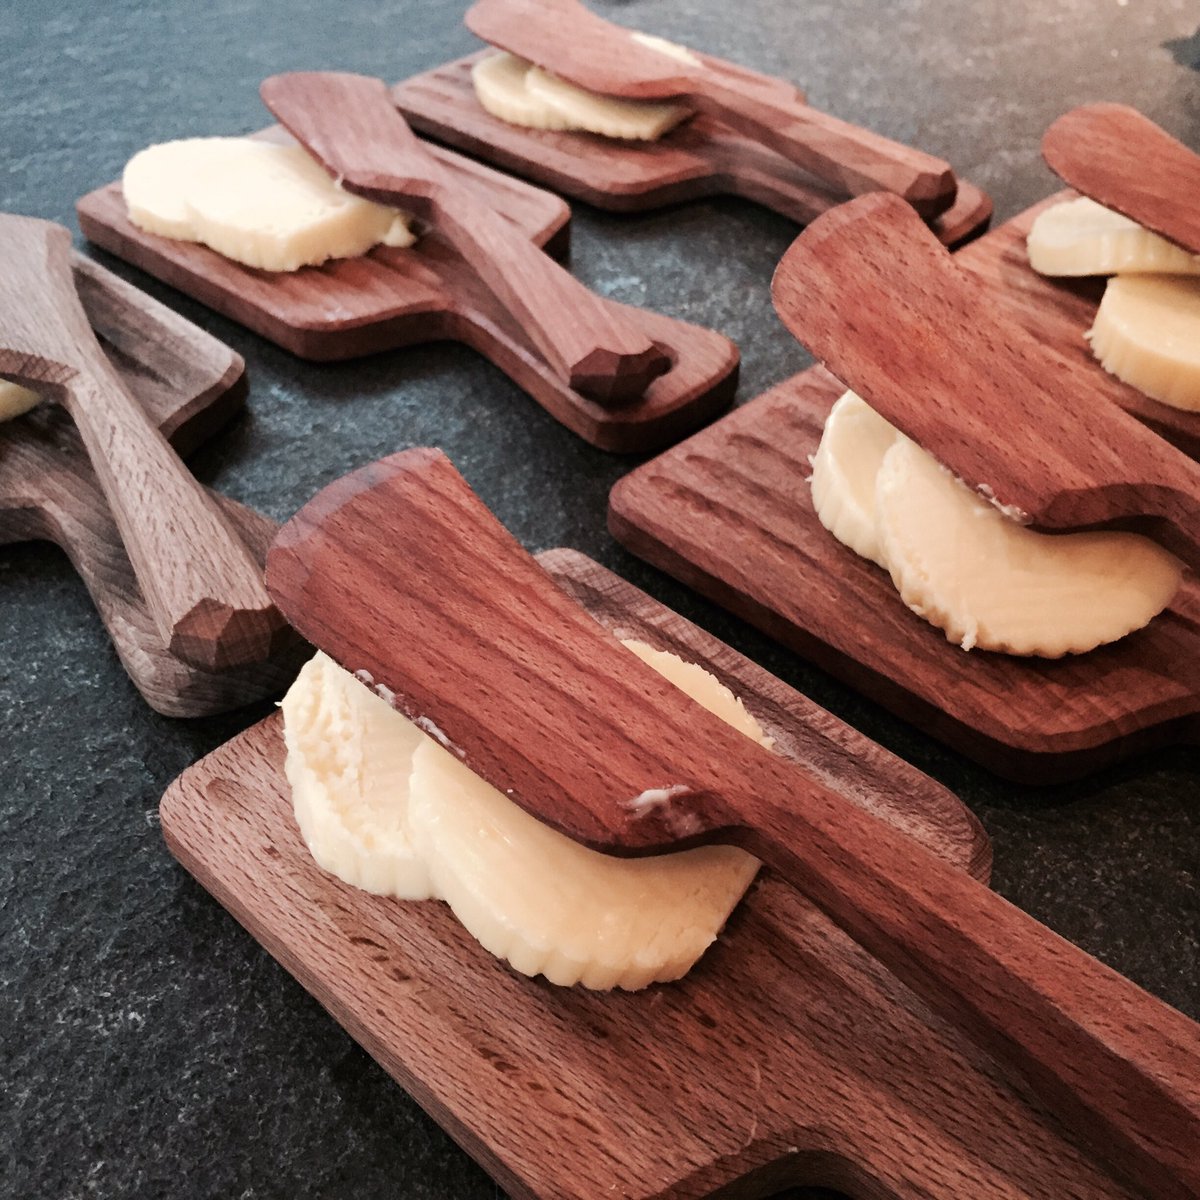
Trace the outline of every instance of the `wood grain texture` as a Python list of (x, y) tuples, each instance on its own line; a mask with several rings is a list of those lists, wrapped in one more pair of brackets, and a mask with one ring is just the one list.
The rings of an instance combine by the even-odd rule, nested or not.
[(1031, 335), (1085, 373), (1093, 403), (1107, 401), (1117, 405), (1193, 458), (1200, 458), (1200, 414), (1173, 408), (1149, 397), (1101, 368), (1083, 335), (1091, 328), (1106, 283), (1103, 278), (1059, 279), (1042, 276), (1029, 267), (1025, 240), (1037, 216), (1052, 205), (1078, 197), (1078, 193), (1067, 190), (1048, 197), (986, 236), (971, 243), (956, 254), (956, 262), (978, 276), (988, 287), (991, 302)]
[(722, 60), (695, 53), (699, 66), (679, 61), (630, 38), (630, 31), (596, 15), (577, 0), (477, 0), (463, 18), (468, 28), (483, 40), (526, 59), (590, 91), (636, 99), (674, 100), (713, 116), (788, 158), (844, 196), (883, 190), (899, 195), (925, 216), (935, 216), (952, 205), (958, 183), (946, 162), (818, 111), (774, 82), (769, 87), (737, 70), (730, 71)]
[(260, 569), (210, 497), (190, 473), (104, 356), (75, 290), (70, 261), (70, 233), (62, 226), (32, 218), (0, 215), (0, 255), (7, 266), (0, 282), (0, 373), (64, 406), (71, 416), (111, 510), (162, 641), (176, 655), (208, 671), (258, 664), (270, 658), (279, 639), (286, 639), (285, 624), (266, 597)]
[[(1077, 1148), (1004, 1069), (984, 1057), (775, 877), (760, 878), (713, 949), (683, 982), (631, 995), (557, 989), (516, 975), (482, 951), (439, 903), (397, 903), (350, 888), (315, 868), (297, 833), (284, 777), (279, 719), (273, 716), (193, 767), (167, 791), (161, 810), (163, 833), (176, 856), (514, 1197), (758, 1198), (792, 1185), (828, 1186), (877, 1200), (960, 1200), (964, 1196), (1106, 1200), (1132, 1196)], [(737, 655), (579, 555), (555, 550), (539, 558), (552, 575), (608, 628), (708, 664), (775, 736), (778, 750), (824, 773), (850, 799), (888, 817), (958, 864), (986, 872), (974, 821), (942, 789)]]
[(267, 108), (344, 189), (377, 203), (399, 207), (438, 229), (444, 239), (465, 260), (529, 335), (550, 364), (569, 387), (605, 404), (623, 404), (641, 398), (652, 380), (668, 370), (671, 362), (642, 332), (627, 310), (590, 291), (491, 208), (460, 187), (397, 112), (382, 81), (367, 76), (328, 72), (296, 72), (267, 78), (259, 89)]
[[(653, 382), (640, 401), (611, 409), (565, 386), (521, 327), (457, 253), (431, 232), (412, 249), (378, 247), (367, 255), (283, 275), (244, 268), (205, 247), (148, 235), (128, 222), (119, 183), (85, 195), (76, 205), (81, 228), (90, 240), (301, 357), (317, 361), (341, 360), (433, 340), (463, 341), (486, 356), (559, 421), (594, 445), (617, 453), (645, 452), (668, 445), (704, 424), (730, 405), (737, 384), (737, 347), (717, 333), (644, 310), (627, 309), (651, 341), (667, 349), (673, 368)], [(453, 176), (551, 253), (565, 252), (568, 209), (559, 198), (448, 151), (432, 150)]]
[[(744, 197), (803, 224), (846, 199), (787, 159), (711, 116), (701, 113), (654, 143), (628, 143), (584, 133), (538, 131), (512, 125), (487, 113), (476, 99), (471, 79), (472, 66), (491, 51), (483, 51), (410, 78), (394, 87), (392, 97), (412, 127), (428, 135), (569, 196), (611, 211), (636, 212), (707, 196), (727, 194)], [(992, 213), (991, 200), (974, 185), (960, 179), (954, 205), (929, 222), (941, 242), (954, 247), (986, 229)]]
[(411, 719), (437, 730), (437, 738), (469, 767), (533, 815), (586, 845), (621, 854), (657, 853), (712, 842), (740, 845), (771, 867), (919, 994), (992, 1053), (1013, 1064), (1093, 1151), (1164, 1198), (1183, 1200), (1200, 1192), (1200, 1166), (1191, 1149), (1200, 1143), (1200, 1027), (1101, 964), (826, 787), (810, 773), (747, 740), (636, 659), (564, 594), (494, 517), (439, 450), (411, 450), (384, 459), (327, 486), (283, 527), (268, 556), (266, 578), (271, 597), (299, 632)]
[(898, 198), (881, 193), (856, 199), (819, 218), (788, 248), (776, 270), (771, 290), (782, 321), (837, 378), (973, 488), (977, 488), (1036, 528), (1055, 531), (1118, 525), (1147, 533), (1195, 567), (1200, 566), (1200, 467), (1118, 407), (1096, 403), (1091, 386), (1094, 370), (1047, 346), (995, 307), (987, 284), (955, 262)]
[[(64, 548), (92, 597), (128, 674), (150, 705), (165, 716), (197, 716), (230, 709), (278, 692), (290, 680), (304, 653), (300, 640), (290, 636), (267, 663), (213, 673), (193, 667), (167, 651), (141, 594), (121, 538), (74, 425), (62, 407), (48, 403), (0, 427), (0, 544), (42, 538)], [(133, 396), (180, 454), (188, 453), (227, 422), (243, 403), (245, 390), (242, 359), (217, 340), (91, 261), (74, 255), (72, 266), (79, 297), (108, 357)], [(269, 521), (223, 497), (215, 497), (230, 524), (260, 565), (275, 527)]]
[(1048, 165), (1071, 187), (1109, 208), (1119, 212), (1195, 254), (1200, 254), (1200, 212), (1196, 201), (1200, 193), (1200, 156), (1132, 107), (1113, 103), (1096, 103), (1075, 108), (1059, 118), (1045, 131), (1041, 150)]
[[(1139, 752), (1200, 737), (1200, 699), (1192, 666), (1200, 652), (1200, 588), (1190, 579), (1170, 609), (1145, 630), (1083, 656), (1038, 662), (982, 652), (965, 653), (906, 609), (886, 574), (833, 539), (815, 518), (807, 481), (825, 418), (843, 386), (819, 368), (797, 375), (619, 481), (610, 497), (609, 528), (628, 548), (716, 601), (916, 725), (1007, 778), (1037, 784), (1076, 778)], [(1102, 293), (1094, 281), (1048, 280), (1029, 269), (1024, 239), (1038, 211), (1073, 194), (1062, 192), (962, 249), (955, 258), (989, 285), (992, 302), (1058, 353), (1090, 368), (1094, 402), (1110, 399), (1193, 454), (1200, 453), (1200, 421), (1140, 395), (1099, 368), (1083, 339)]]

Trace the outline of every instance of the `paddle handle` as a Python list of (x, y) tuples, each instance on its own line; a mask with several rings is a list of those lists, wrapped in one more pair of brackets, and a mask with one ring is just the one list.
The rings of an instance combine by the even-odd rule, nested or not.
[(805, 795), (754, 772), (752, 790), (736, 799), (741, 820), (751, 819), (755, 828), (740, 831), (739, 842), (777, 871), (915, 991), (1001, 1061), (1012, 1063), (1059, 1118), (1106, 1162), (1162, 1200), (1200, 1197), (1200, 1029), (1197, 1025), (894, 830), (815, 784)]
[(469, 264), (525, 330), (552, 367), (567, 381), (572, 389), (604, 404), (619, 404), (641, 398), (653, 380), (671, 368), (671, 358), (642, 331), (627, 310), (593, 293), (506, 221), (463, 190), (450, 183), (433, 191), (429, 202), (431, 222)]
[(62, 400), (75, 422), (112, 512), (149, 610), (167, 648), (184, 661), (210, 672), (266, 661), (286, 625), (267, 594), (259, 568), (245, 545), (237, 538), (207, 492), (190, 473), (150, 419), (115, 376), (97, 347), (86, 374), (78, 374), (65, 382)]
[(952, 206), (958, 186), (953, 172), (945, 161), (829, 115), (796, 100), (789, 103), (714, 63), (712, 69), (691, 76), (694, 86), (687, 95), (688, 104), (717, 117), (736, 130), (764, 144), (845, 195), (852, 196), (884, 190), (902, 196), (922, 217), (933, 218)]
[(594, 294), (526, 238), (524, 234), (460, 186), (412, 133), (381, 80), (347, 73), (313, 72), (277, 75), (263, 82), (259, 91), (267, 107), (349, 192), (381, 204), (401, 207), (429, 223), (465, 259), (529, 335), (549, 364), (572, 388), (603, 404), (620, 404), (640, 398), (655, 378), (670, 369), (671, 358), (648, 338), (626, 310)]

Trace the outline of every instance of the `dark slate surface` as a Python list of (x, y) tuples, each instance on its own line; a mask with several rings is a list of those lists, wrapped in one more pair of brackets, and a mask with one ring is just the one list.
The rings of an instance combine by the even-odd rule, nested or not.
[[(156, 825), (157, 798), (174, 775), (267, 709), (182, 724), (155, 716), (132, 689), (64, 556), (36, 544), (0, 551), (0, 1194), (17, 1197), (495, 1197), (492, 1184), (168, 856)], [(442, 344), (341, 367), (308, 367), (134, 272), (121, 270), (242, 351), (251, 366), (251, 411), (195, 461), (202, 479), (281, 519), (343, 472), (409, 444), (442, 444), (487, 502), (531, 549), (571, 544), (622, 572), (960, 792), (995, 837), (997, 888), (1015, 902), (1193, 1016), (1200, 1017), (1200, 813), (1195, 752), (1165, 753), (1082, 786), (1036, 793), (1004, 784), (934, 744), (622, 553), (604, 531), (605, 492), (629, 464), (583, 446), (468, 350)], [(1053, 185), (1036, 152), (1040, 131), (1067, 106), (1100, 97), (1133, 103), (1192, 145), (1200, 145), (1200, 38), (1195, 7), (1176, 0), (1019, 0), (958, 6), (934, 2), (652, 0), (598, 5), (619, 19), (804, 82), (814, 103), (940, 154), (994, 194), (1002, 217), (1042, 197)], [(1, 208), (73, 223), (74, 198), (117, 175), (127, 157), (145, 144), (178, 136), (251, 130), (265, 121), (255, 90), (263, 75), (295, 68), (345, 68), (398, 78), (473, 49), (456, 4), (290, 0), (264, 5), (9, 0), (0, 10)], [(581, 208), (574, 226), (574, 269), (598, 290), (725, 330), (744, 351), (743, 396), (748, 398), (807, 363), (770, 310), (770, 270), (796, 231), (787, 221), (739, 202), (717, 201), (621, 220)]]

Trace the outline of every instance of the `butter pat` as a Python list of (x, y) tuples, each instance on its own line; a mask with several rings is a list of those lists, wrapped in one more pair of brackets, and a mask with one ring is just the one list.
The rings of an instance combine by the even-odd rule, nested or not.
[(514, 55), (499, 53), (480, 60), (471, 71), (477, 98), (486, 111), (509, 123), (542, 130), (589, 132), (615, 139), (655, 141), (692, 114), (686, 106), (665, 102), (630, 100), (588, 92)]
[[(622, 859), (590, 851), (536, 820), (468, 769), (433, 738), (320, 653), (304, 669), (283, 702), (288, 777), (301, 833), (318, 863), (350, 884), (406, 899), (441, 898), (483, 946), (521, 972), (564, 985), (634, 989), (683, 975), (710, 945), (757, 872), (757, 860), (735, 847), (704, 847), (654, 858)], [(738, 699), (704, 669), (634, 641), (626, 647), (734, 728), (767, 746), (772, 743)]]
[(130, 221), (152, 234), (205, 244), (224, 256), (253, 268), (282, 272), (318, 265), (330, 259), (357, 257), (379, 244), (404, 248), (415, 241), (406, 217), (397, 210), (345, 193), (301, 147), (243, 138), (200, 138), (155, 145), (135, 155), (126, 166), (122, 183)]
[(322, 868), (346, 882), (373, 893), (415, 900), (432, 896), (427, 868), (412, 845), (408, 817), (409, 783), (413, 754), (427, 736), (325, 655), (319, 653), (304, 666), (282, 702), (287, 753), (286, 767), (297, 823), (313, 857)]
[(1086, 198), (1079, 198), (1053, 205), (1036, 218), (1027, 237), (1027, 248), (1031, 266), (1040, 273), (1050, 276), (1070, 277), (1132, 273), (1200, 274), (1200, 256), (1193, 255), (1127, 217)]
[(875, 483), (884, 455), (901, 436), (896, 429), (850, 390), (835, 403), (829, 414), (813, 465), (811, 484), (814, 507), (819, 520), (837, 539), (861, 556), (886, 568), (879, 542), (875, 517)]
[(1181, 276), (1153, 275), (1125, 275), (1109, 280), (1089, 337), (1092, 350), (1105, 370), (1149, 396), (1173, 407), (1190, 411), (1200, 410), (1200, 279)]
[(0, 380), (0, 422), (11, 420), (30, 410), (40, 402), (41, 398), (38, 393), (8, 381)]
[(1136, 535), (1116, 532), (1045, 534), (1026, 529), (986, 493), (970, 489), (851, 392), (846, 392), (831, 409), (813, 465), (813, 501), (820, 522), (844, 544), (888, 571), (905, 604), (963, 648), (1054, 658), (1089, 650), (1141, 628), (1168, 605), (1181, 582), (1179, 561), (1155, 543)]
[(1128, 532), (1092, 532), (1049, 535), (1030, 530), (1010, 519), (951, 474), (911, 440), (902, 437), (885, 453), (876, 482), (876, 512), (880, 547), (894, 584), (908, 607), (945, 632), (947, 639), (969, 650), (976, 647), (1016, 655), (1055, 658), (1092, 649), (1141, 628), (1169, 604), (1181, 581), (1181, 567), (1175, 558), (1152, 541)]

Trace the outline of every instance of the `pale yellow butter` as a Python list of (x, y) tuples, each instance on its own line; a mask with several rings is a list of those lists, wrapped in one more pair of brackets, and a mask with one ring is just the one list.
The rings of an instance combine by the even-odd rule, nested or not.
[(906, 605), (963, 648), (1053, 658), (1086, 651), (1140, 629), (1169, 604), (1181, 581), (1180, 563), (1154, 542), (1133, 534), (1114, 532), (1046, 534), (1029, 530), (987, 496), (969, 488), (850, 392), (832, 409), (814, 462), (813, 497), (821, 523), (848, 546), (886, 569)]
[(1070, 277), (1118, 274), (1130, 272), (1200, 274), (1200, 256), (1193, 255), (1127, 217), (1088, 198), (1081, 197), (1053, 205), (1036, 218), (1027, 237), (1027, 248), (1031, 266), (1038, 272), (1049, 276)]
[(897, 430), (851, 391), (847, 391), (834, 405), (826, 421), (817, 453), (814, 457), (811, 484), (814, 507), (819, 520), (837, 539), (861, 556), (886, 568), (879, 543), (875, 514), (875, 482), (884, 455), (900, 436)]
[(1162, 275), (1123, 275), (1109, 280), (1088, 339), (1103, 368), (1147, 395), (1167, 405), (1190, 411), (1200, 410), (1200, 278)]
[(482, 58), (471, 70), (477, 98), (484, 109), (507, 123), (548, 131), (588, 132), (615, 139), (642, 141), (656, 141), (692, 114), (686, 106), (669, 102), (631, 100), (600, 95), (578, 87), (525, 60), (504, 52)]
[[(485, 948), (529, 976), (539, 974), (560, 985), (634, 989), (683, 975), (710, 945), (757, 872), (758, 861), (734, 847), (707, 847), (653, 858), (621, 859), (586, 849), (531, 817), (447, 752), (441, 731), (429, 721), (411, 723), (326, 657), (320, 654), (305, 667), (283, 702), (288, 776), (300, 829), (318, 864), (351, 884), (406, 899), (441, 898)], [(735, 729), (769, 747), (770, 741), (739, 700), (704, 669), (634, 641), (625, 643), (630, 650)], [(661, 793), (628, 799), (649, 805), (665, 800), (672, 790), (665, 786)]]
[(202, 243), (233, 260), (254, 268), (282, 272), (320, 264), (331, 259), (357, 257), (379, 244), (404, 247), (416, 241), (403, 212), (346, 193), (301, 147), (244, 138), (198, 138), (152, 146), (133, 157), (125, 169), (122, 184), (130, 221), (149, 232), (171, 238)]
[(0, 422), (11, 420), (31, 410), (40, 402), (41, 396), (36, 392), (8, 381), (0, 380)]

